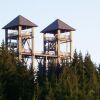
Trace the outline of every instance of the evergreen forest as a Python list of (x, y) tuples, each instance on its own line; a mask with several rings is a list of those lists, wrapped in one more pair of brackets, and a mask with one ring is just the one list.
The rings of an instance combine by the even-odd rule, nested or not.
[(59, 65), (58, 63), (57, 66), (53, 60), (48, 66), (48, 70), (46, 70), (45, 65), (44, 67), (42, 63), (39, 63), (38, 67), (38, 71), (36, 72), (31, 66), (28, 68), (21, 62), (16, 58), (13, 50), (7, 50), (3, 43), (0, 49), (0, 100), (100, 100), (100, 65), (97, 66), (91, 59), (91, 57), (89, 53), (86, 53), (85, 57), (83, 57), (82, 53), (77, 53), (77, 51), (75, 49), (73, 56), (73, 60), (69, 63), (68, 61), (64, 62), (63, 62)]

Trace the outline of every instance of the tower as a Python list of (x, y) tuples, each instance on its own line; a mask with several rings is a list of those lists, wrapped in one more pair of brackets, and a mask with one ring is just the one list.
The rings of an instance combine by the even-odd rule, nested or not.
[[(22, 62), (27, 65), (28, 64), (28, 60), (31, 60), (31, 64), (33, 68), (34, 66), (34, 60), (35, 58), (38, 62), (38, 65), (40, 62), (44, 63), (44, 64), (47, 69), (49, 61), (50, 62), (52, 62), (52, 59), (54, 59), (56, 63), (56, 64), (60, 64), (62, 60), (63, 61), (67, 61), (67, 60), (71, 61), (72, 59), (72, 31), (74, 31), (76, 30), (62, 21), (58, 19), (56, 20), (40, 32), (43, 33), (43, 52), (34, 51), (34, 27), (36, 27), (38, 26), (27, 19), (20, 15), (19, 15), (5, 26), (2, 28), (5, 29), (5, 44), (8, 50), (9, 49), (13, 49), (15, 53), (17, 58)], [(65, 47), (66, 47), (65, 51), (61, 50), (61, 45)]]
[(26, 65), (29, 58), (30, 59), (31, 59), (32, 66), (34, 67), (34, 60), (35, 56), (34, 51), (34, 27), (36, 27), (38, 26), (27, 19), (20, 15), (18, 16), (10, 22), (5, 26), (2, 28), (5, 29), (5, 44), (8, 49), (12, 49), (11, 48), (15, 51), (16, 55), (16, 57), (18, 57), (20, 61), (25, 63)]
[[(72, 58), (72, 31), (74, 31), (76, 30), (62, 21), (58, 19), (56, 20), (48, 26), (43, 30), (41, 31), (43, 34), (44, 45), (43, 50), (44, 48), (44, 54), (55, 55), (57, 56), (57, 63), (60, 63), (61, 60), (64, 60), (69, 59), (71, 62)], [(66, 49), (65, 53), (64, 51), (61, 51), (61, 44), (64, 45), (62, 44), (66, 44)]]

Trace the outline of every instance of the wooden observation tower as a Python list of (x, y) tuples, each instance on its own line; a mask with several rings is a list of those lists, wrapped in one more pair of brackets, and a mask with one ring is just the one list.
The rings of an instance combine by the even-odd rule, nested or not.
[[(43, 35), (44, 43), (44, 54), (52, 54), (56, 56), (57, 58), (57, 63), (60, 63), (62, 59), (63, 60), (67, 60), (66, 59), (70, 61), (71, 61), (72, 57), (72, 31), (74, 31), (76, 30), (62, 21), (58, 19), (56, 20), (48, 26), (42, 31)], [(65, 52), (63, 51), (61, 51), (61, 45), (62, 45), (65, 44), (66, 48)]]
[[(63, 60), (67, 60), (67, 58), (70, 62), (72, 58), (72, 31), (74, 31), (76, 30), (62, 21), (58, 19), (48, 26), (43, 30), (40, 32), (43, 33), (43, 51), (41, 52), (35, 51), (34, 44), (34, 27), (37, 27), (37, 25), (20, 15), (18, 16), (5, 26), (2, 28), (5, 29), (5, 44), (8, 49), (12, 48), (15, 52), (16, 53), (16, 57), (18, 57), (20, 61), (25, 63), (26, 65), (29, 59), (31, 60), (31, 64), (34, 69), (34, 63), (35, 65), (34, 59), (37, 59), (38, 63), (42, 62), (46, 68), (47, 67), (48, 67), (49, 62), (51, 62), (53, 58), (56, 62), (56, 64), (61, 62)], [(61, 45), (64, 45), (65, 43), (66, 49), (65, 51), (61, 51)]]
[(8, 49), (12, 48), (15, 52), (17, 57), (18, 57), (20, 61), (25, 63), (26, 65), (28, 60), (30, 57), (31, 59), (31, 64), (33, 67), (35, 55), (34, 54), (34, 27), (36, 27), (38, 26), (27, 19), (20, 15), (18, 16), (5, 26), (2, 28), (5, 29), (5, 44)]

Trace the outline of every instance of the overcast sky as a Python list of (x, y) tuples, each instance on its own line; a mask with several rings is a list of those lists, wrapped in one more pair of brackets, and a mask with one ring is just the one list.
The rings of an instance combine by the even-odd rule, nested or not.
[(43, 38), (41, 33), (39, 32), (43, 29), (48, 25), (58, 18), (65, 22), (76, 29), (75, 33), (74, 31), (73, 34), (73, 52), (75, 48), (76, 48), (79, 53), (80, 49), (84, 55), (87, 51), (88, 52), (90, 53), (92, 58), (95, 63), (100, 63), (100, 0), (0, 0), (0, 44), (4, 37), (4, 30), (2, 30), (2, 27), (6, 25), (9, 22), (16, 17), (16, 16), (21, 15), (27, 18), (39, 26), (39, 27), (35, 29), (35, 50), (37, 50), (41, 51), (42, 49), (42, 40)]

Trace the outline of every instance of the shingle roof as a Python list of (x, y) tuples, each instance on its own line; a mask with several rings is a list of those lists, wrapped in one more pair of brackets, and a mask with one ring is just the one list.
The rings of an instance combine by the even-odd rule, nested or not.
[(5, 26), (4, 25), (3, 29), (17, 29), (19, 27), (17, 26), (22, 26), (22, 29), (34, 27), (36, 27), (38, 26), (24, 17), (20, 15), (18, 16), (10, 22)]
[(58, 30), (61, 30), (62, 33), (65, 32), (75, 31), (76, 30), (62, 21), (58, 19), (56, 20), (48, 26), (43, 30), (42, 29), (41, 33), (54, 33)]

